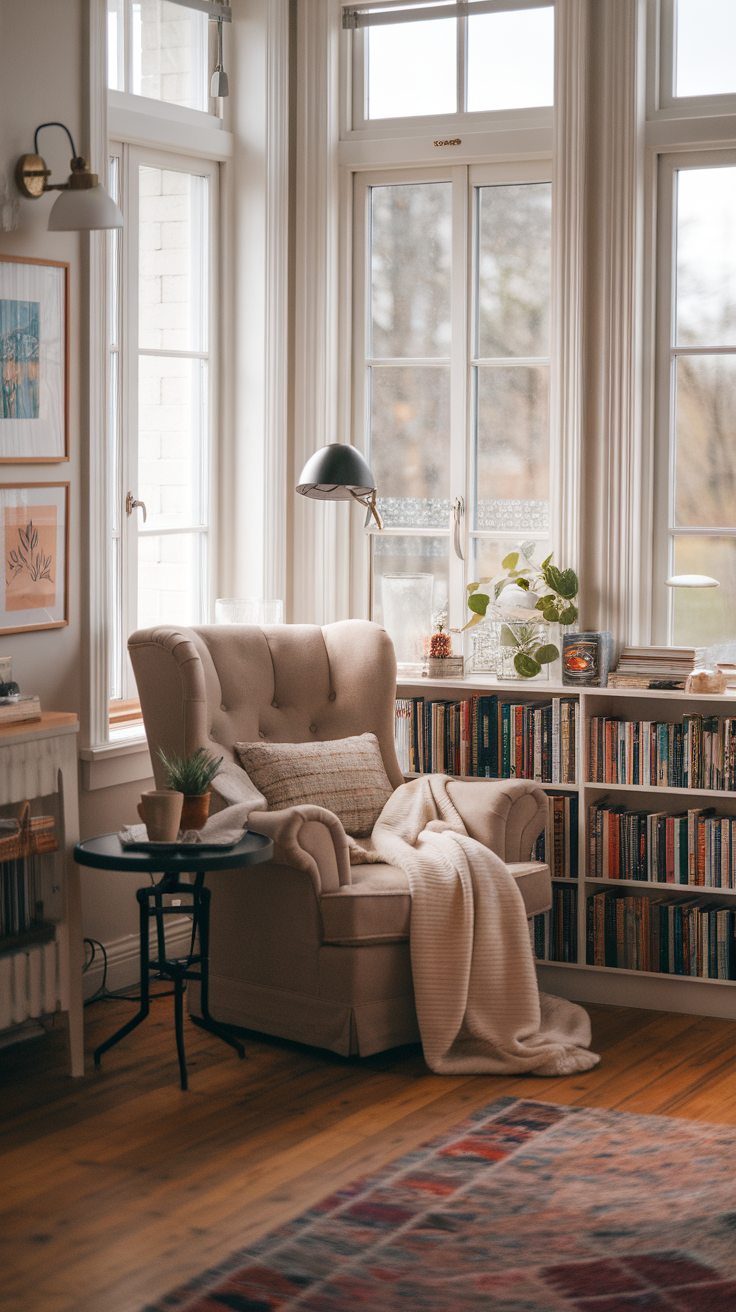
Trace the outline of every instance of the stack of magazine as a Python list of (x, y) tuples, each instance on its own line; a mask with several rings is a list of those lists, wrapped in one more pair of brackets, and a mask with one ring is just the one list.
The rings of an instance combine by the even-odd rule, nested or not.
[(609, 674), (608, 686), (634, 689), (638, 688), (651, 689), (684, 690), (687, 676), (693, 669), (695, 652), (693, 648), (652, 646), (648, 647), (623, 647), (616, 669)]

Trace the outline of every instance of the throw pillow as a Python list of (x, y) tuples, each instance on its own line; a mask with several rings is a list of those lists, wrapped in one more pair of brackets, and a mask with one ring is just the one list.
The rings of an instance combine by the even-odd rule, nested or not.
[(338, 740), (303, 743), (236, 743), (235, 747), (241, 762), (251, 781), (266, 798), (269, 808), (276, 810), (302, 804), (318, 805), (331, 811), (339, 817), (346, 832), (354, 836), (368, 836), (393, 790), (385, 771), (377, 738), (372, 732)]

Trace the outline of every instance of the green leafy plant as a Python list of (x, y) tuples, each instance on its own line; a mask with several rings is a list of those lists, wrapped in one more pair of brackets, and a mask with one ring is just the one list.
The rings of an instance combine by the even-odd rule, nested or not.
[[(575, 622), (578, 616), (578, 609), (575, 603), (579, 588), (577, 574), (571, 569), (560, 570), (552, 564), (552, 553), (539, 566), (532, 559), (536, 545), (532, 540), (523, 543), (518, 551), (510, 552), (501, 562), (501, 571), (492, 578), (485, 578), (467, 585), (467, 604), (472, 613), (471, 619), (463, 628), (468, 629), (479, 623), (485, 617), (491, 601), (496, 602), (505, 588), (512, 583), (526, 592), (542, 593), (534, 606), (545, 622), (569, 625)], [(478, 590), (487, 585), (492, 585), (488, 592)]]
[(513, 663), (518, 674), (525, 678), (532, 678), (540, 673), (543, 665), (549, 664), (559, 657), (558, 647), (542, 639), (542, 625), (538, 620), (527, 622), (512, 621), (501, 624), (500, 645), (505, 648), (514, 648)]
[[(559, 652), (556, 646), (543, 640), (539, 625), (531, 616), (531, 610), (540, 611), (539, 622), (570, 625), (578, 618), (578, 609), (575, 603), (579, 587), (577, 575), (572, 569), (561, 570), (552, 564), (552, 553), (539, 565), (533, 560), (535, 541), (525, 541), (518, 550), (508, 553), (501, 562), (501, 571), (493, 577), (482, 579), (467, 586), (467, 605), (472, 614), (464, 629), (472, 628), (485, 618), (489, 607), (497, 602), (505, 588), (513, 584), (523, 592), (534, 594), (538, 598), (531, 608), (511, 608), (502, 624), (500, 641), (502, 647), (515, 647), (514, 666), (520, 676), (530, 678), (540, 673), (542, 667), (558, 658)], [(479, 590), (488, 586), (488, 591)]]
[(167, 788), (181, 792), (186, 796), (198, 796), (207, 792), (223, 760), (223, 756), (216, 759), (208, 753), (204, 747), (200, 747), (190, 758), (173, 753), (169, 756), (161, 747), (157, 752), (165, 768)]

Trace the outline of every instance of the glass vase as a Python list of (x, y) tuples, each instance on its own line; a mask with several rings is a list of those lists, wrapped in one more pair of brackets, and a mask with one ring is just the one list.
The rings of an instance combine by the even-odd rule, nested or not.
[(500, 658), (500, 625), (496, 621), (486, 618), (472, 629), (471, 634), (473, 651), (472, 660), (472, 668), (475, 673), (498, 674)]
[(517, 657), (526, 657), (534, 660), (534, 654), (540, 648), (550, 644), (549, 626), (543, 622), (510, 620), (498, 621), (499, 637), (499, 652), (498, 677), (503, 680), (526, 681), (545, 681), (549, 679), (549, 664), (543, 664), (539, 672), (526, 676), (517, 665)]

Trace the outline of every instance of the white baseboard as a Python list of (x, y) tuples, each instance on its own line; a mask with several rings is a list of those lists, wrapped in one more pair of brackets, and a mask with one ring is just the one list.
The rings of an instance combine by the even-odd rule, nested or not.
[[(140, 977), (139, 936), (131, 934), (104, 944), (107, 960), (106, 987), (113, 991), (138, 985)], [(167, 955), (172, 958), (186, 954), (191, 937), (191, 919), (187, 916), (175, 916), (165, 925), (165, 936)], [(104, 957), (98, 946), (93, 963), (83, 975), (83, 995), (86, 1000), (99, 989), (103, 981)], [(157, 954), (155, 929), (153, 925), (149, 938), (149, 950), (152, 957)]]

